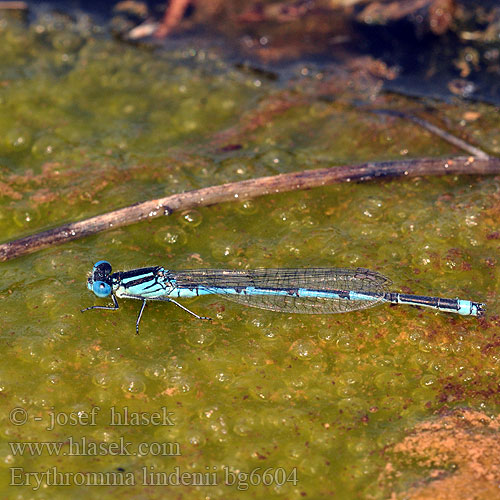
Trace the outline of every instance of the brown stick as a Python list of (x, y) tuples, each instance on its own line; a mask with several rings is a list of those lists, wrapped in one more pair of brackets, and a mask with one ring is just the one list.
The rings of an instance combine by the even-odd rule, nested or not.
[(372, 112), (379, 114), (385, 114), (410, 120), (426, 129), (444, 140), (461, 149), (473, 155), (477, 158), (485, 159), (491, 157), (485, 152), (477, 147), (472, 145), (424, 119), (414, 115), (395, 110), (383, 109), (376, 109)]
[(456, 157), (448, 159), (439, 159), (429, 158), (364, 164), (352, 166), (343, 166), (304, 171), (254, 179), (214, 186), (186, 192), (140, 203), (78, 222), (68, 224), (0, 245), (0, 261), (6, 261), (54, 245), (130, 224), (142, 220), (169, 214), (181, 210), (232, 201), (238, 201), (276, 193), (305, 189), (343, 182), (364, 182), (380, 179), (388, 179), (402, 177), (431, 176), (452, 174), (467, 175), (485, 175), (500, 174), (500, 158), (492, 158)]

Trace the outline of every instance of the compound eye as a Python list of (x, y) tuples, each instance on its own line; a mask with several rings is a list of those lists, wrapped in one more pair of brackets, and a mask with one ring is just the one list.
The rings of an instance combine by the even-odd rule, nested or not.
[(109, 296), (111, 293), (111, 286), (108, 284), (102, 281), (95, 281), (92, 288), (94, 293), (99, 297), (103, 298)]
[(102, 260), (94, 264), (94, 274), (96, 271), (104, 275), (108, 275), (112, 272), (112, 268), (109, 262)]

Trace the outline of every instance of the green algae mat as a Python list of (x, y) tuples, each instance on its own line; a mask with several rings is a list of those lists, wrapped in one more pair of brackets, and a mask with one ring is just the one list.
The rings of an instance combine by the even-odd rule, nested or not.
[[(359, 184), (349, 183), (190, 210), (81, 239), (0, 264), (1, 363), (0, 368), (0, 497), (5, 499), (128, 498), (226, 499), (231, 498), (333, 499), (438, 498), (493, 498), (500, 478), (498, 454), (500, 291), (499, 241), (500, 193), (498, 178), (449, 176)], [(149, 199), (231, 181), (341, 164), (460, 154), (458, 150), (413, 123), (362, 111), (359, 105), (403, 110), (431, 105), (452, 130), (465, 130), (486, 151), (498, 154), (498, 110), (487, 105), (460, 102), (422, 102), (380, 92), (377, 86), (303, 66), (290, 70), (286, 81), (229, 62), (215, 49), (137, 47), (113, 40), (90, 23), (42, 15), (28, 27), (8, 19), (0, 19), (0, 235), (5, 241)], [(214, 321), (201, 323), (170, 303), (149, 303), (141, 325), (141, 335), (135, 335), (137, 301), (120, 301), (120, 310), (80, 312), (83, 307), (108, 304), (88, 291), (85, 283), (94, 263), (105, 258), (118, 270), (160, 265), (168, 269), (284, 267), (368, 267), (391, 277), (395, 291), (487, 302), (485, 318), (463, 317), (410, 307), (384, 305), (365, 311), (326, 316), (281, 314), (244, 307), (212, 296), (186, 300), (182, 304)]]

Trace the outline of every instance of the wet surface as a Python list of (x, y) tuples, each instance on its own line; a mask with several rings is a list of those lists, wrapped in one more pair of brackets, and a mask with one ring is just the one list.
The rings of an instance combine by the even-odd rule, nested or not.
[[(467, 449), (449, 453), (447, 427), (459, 425), (445, 412), (464, 407), (486, 419), (498, 414), (499, 320), (498, 224), (500, 205), (498, 178), (450, 177), (333, 186), (188, 211), (62, 245), (1, 265), (0, 284), (2, 363), (0, 369), (2, 451), (0, 477), (3, 497), (38, 498), (120, 497), (239, 498), (388, 498), (391, 494), (421, 498), (441, 498), (450, 483), (473, 485), (478, 467), (468, 465)], [(27, 25), (10, 17), (0, 19), (0, 228), (3, 241), (155, 197), (230, 181), (319, 167), (403, 158), (463, 154), (411, 121), (371, 112), (379, 107), (408, 112), (427, 118), (492, 154), (498, 153), (498, 110), (488, 104), (458, 100), (422, 100), (383, 91), (383, 80), (365, 64), (327, 71), (307, 62), (289, 66), (286, 80), (227, 58), (219, 48), (194, 49), (178, 42), (162, 51), (113, 39), (103, 27), (78, 14), (75, 19), (46, 12)], [(141, 336), (134, 335), (139, 302), (122, 300), (120, 310), (79, 312), (82, 307), (108, 303), (86, 290), (86, 279), (95, 261), (108, 259), (115, 271), (157, 265), (172, 269), (212, 267), (368, 267), (391, 277), (395, 291), (488, 302), (487, 316), (479, 320), (402, 306), (384, 306), (343, 315), (315, 316), (279, 314), (241, 306), (213, 297), (182, 302), (196, 313), (214, 318), (213, 323), (199, 322), (170, 304), (149, 304), (141, 325)], [(181, 473), (212, 473), (203, 484), (153, 486), (145, 473), (171, 473), (178, 466)], [(477, 440), (486, 492), (497, 481), (496, 456)], [(15, 453), (9, 442), (62, 442), (60, 453)], [(160, 420), (126, 427), (113, 425), (112, 412), (124, 414), (126, 406), (129, 414), (158, 415)], [(44, 486), (53, 479), (48, 475), (27, 485), (25, 473), (55, 470), (69, 474), (70, 486)], [(72, 454), (71, 443), (103, 443), (103, 453)], [(94, 471), (101, 480), (133, 481), (127, 485), (91, 486), (88, 481)], [(432, 440), (418, 441), (425, 423), (437, 421)], [(109, 444), (130, 441), (129, 454), (110, 453)], [(495, 420), (483, 425), (493, 437), (497, 432)], [(97, 406), (95, 426), (83, 422)], [(422, 484), (437, 475), (447, 481)]]

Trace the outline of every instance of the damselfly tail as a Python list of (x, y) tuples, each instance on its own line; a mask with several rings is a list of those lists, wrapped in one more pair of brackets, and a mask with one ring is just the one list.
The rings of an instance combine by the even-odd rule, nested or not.
[(478, 317), (483, 316), (486, 307), (484, 303), (474, 302), (466, 300), (441, 298), (437, 297), (422, 296), (394, 293), (387, 293), (385, 299), (387, 301), (396, 304), (403, 304), (427, 307), (441, 311), (454, 313), (462, 315), (469, 315)]

